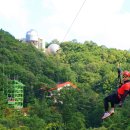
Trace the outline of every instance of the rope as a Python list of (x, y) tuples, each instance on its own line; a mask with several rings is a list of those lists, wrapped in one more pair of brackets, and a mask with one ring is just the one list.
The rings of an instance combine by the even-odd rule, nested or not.
[(86, 1), (87, 0), (84, 0), (79, 10), (74, 18), (72, 22), (65, 35), (62, 41), (63, 42), (64, 41), (66, 37), (73, 25), (80, 12), (84, 5)]

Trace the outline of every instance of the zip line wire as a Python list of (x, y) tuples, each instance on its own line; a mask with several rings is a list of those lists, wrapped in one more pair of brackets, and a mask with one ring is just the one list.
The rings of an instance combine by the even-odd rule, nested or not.
[(64, 41), (66, 37), (73, 25), (80, 12), (84, 5), (86, 1), (87, 0), (84, 0), (79, 10), (74, 18), (72, 22), (65, 35), (62, 41), (63, 42)]

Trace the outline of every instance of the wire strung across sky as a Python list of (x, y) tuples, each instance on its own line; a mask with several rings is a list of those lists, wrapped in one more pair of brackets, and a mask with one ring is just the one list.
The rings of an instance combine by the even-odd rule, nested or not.
[(71, 29), (74, 23), (80, 12), (84, 5), (86, 1), (87, 0), (84, 0), (79, 10), (76, 14), (76, 15), (73, 20), (65, 35), (62, 41), (62, 43), (65, 39), (67, 35)]

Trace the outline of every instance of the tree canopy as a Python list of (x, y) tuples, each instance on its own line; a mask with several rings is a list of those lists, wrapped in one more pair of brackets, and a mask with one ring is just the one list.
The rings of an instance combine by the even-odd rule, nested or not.
[[(8, 32), (1, 29), (0, 32), (0, 129), (5, 130), (114, 130), (129, 130), (130, 128), (129, 122), (130, 108), (130, 101), (128, 97), (122, 109), (117, 108), (114, 116), (107, 120), (102, 122), (101, 117), (104, 111), (103, 106), (103, 100), (105, 96), (116, 89), (118, 84), (117, 73), (117, 64), (121, 63), (122, 70), (130, 70), (130, 55), (129, 51), (118, 50), (113, 48), (108, 48), (104, 46), (99, 46), (95, 43), (91, 41), (86, 41), (83, 43), (78, 43), (77, 40), (69, 41), (61, 43), (56, 39), (51, 42), (53, 43), (57, 43), (61, 46), (61, 51), (54, 55), (49, 55), (37, 49), (31, 44), (23, 43), (18, 40)], [(21, 111), (13, 110), (8, 108), (7, 100), (6, 96), (3, 91), (9, 87), (9, 81), (16, 79), (25, 84), (24, 91), (24, 108), (28, 108), (27, 117)], [(52, 91), (53, 95), (52, 97), (48, 96), (48, 89), (56, 86), (56, 84), (65, 82), (69, 81), (75, 84), (80, 90), (79, 92), (75, 89), (64, 89), (59, 92), (55, 91)]]

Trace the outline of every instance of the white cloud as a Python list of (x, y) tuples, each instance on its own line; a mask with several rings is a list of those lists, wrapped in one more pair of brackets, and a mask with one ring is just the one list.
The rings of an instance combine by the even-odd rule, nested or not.
[[(129, 14), (124, 14), (120, 13), (124, 0), (96, 0), (86, 0), (86, 2), (81, 11), (79, 15), (74, 23), (65, 40), (71, 40), (75, 38), (79, 41), (83, 42), (86, 40), (92, 40), (98, 43), (99, 44), (106, 44), (107, 47), (114, 47), (122, 49), (125, 49), (125, 43), (127, 47), (128, 45), (129, 23)], [(75, 3), (75, 0), (68, 1), (52, 0), (51, 6), (52, 4), (53, 6), (52, 10), (54, 11), (51, 17), (51, 15), (50, 15), (49, 19), (49, 24), (52, 25), (50, 30), (55, 30), (55, 35), (60, 39), (58, 40), (62, 40), (62, 36), (64, 37), (68, 28), (69, 28), (76, 14), (81, 6), (83, 2), (84, 1), (78, 0)], [(59, 31), (60, 29), (60, 38), (58, 35), (57, 31)], [(63, 24), (64, 25), (60, 26), (62, 22)], [(61, 29), (58, 28), (61, 27)]]
[[(87, 40), (91, 40), (101, 45), (102, 43), (108, 47), (114, 47), (122, 49), (129, 48), (130, 38), (129, 40), (130, 28), (129, 24), (130, 22), (130, 13), (122, 13), (122, 6), (125, 0), (86, 0), (85, 4), (77, 17), (71, 28), (70, 27), (71, 24), (82, 5), (85, 0), (38, 0), (37, 3), (36, 8), (27, 7), (27, 0), (0, 0), (0, 17), (7, 25), (10, 30), (17, 32), (16, 35), (20, 37), (25, 32), (32, 28), (36, 29), (41, 36), (47, 41), (50, 41), (56, 38), (61, 41), (62, 41), (69, 28), (70, 29), (64, 40), (69, 40), (76, 39), (80, 42), (83, 42)], [(16, 23), (16, 29), (15, 24), (10, 28), (11, 23)], [(40, 2), (43, 3), (39, 6)], [(29, 13), (33, 13), (30, 16)], [(40, 15), (37, 14), (39, 11)], [(31, 3), (35, 1), (30, 1)], [(29, 5), (29, 1), (28, 4)]]
[[(10, 31), (11, 34), (11, 31), (14, 35), (16, 31), (18, 34), (18, 30), (19, 28), (19, 33), (26, 27), (28, 26), (28, 16), (27, 11), (24, 7), (24, 1), (22, 0), (0, 0), (0, 16), (2, 21), (3, 19), (4, 23), (5, 24), (6, 24), (7, 31)], [(15, 28), (16, 26), (17, 28), (17, 29)], [(13, 29), (14, 27), (14, 31)]]

